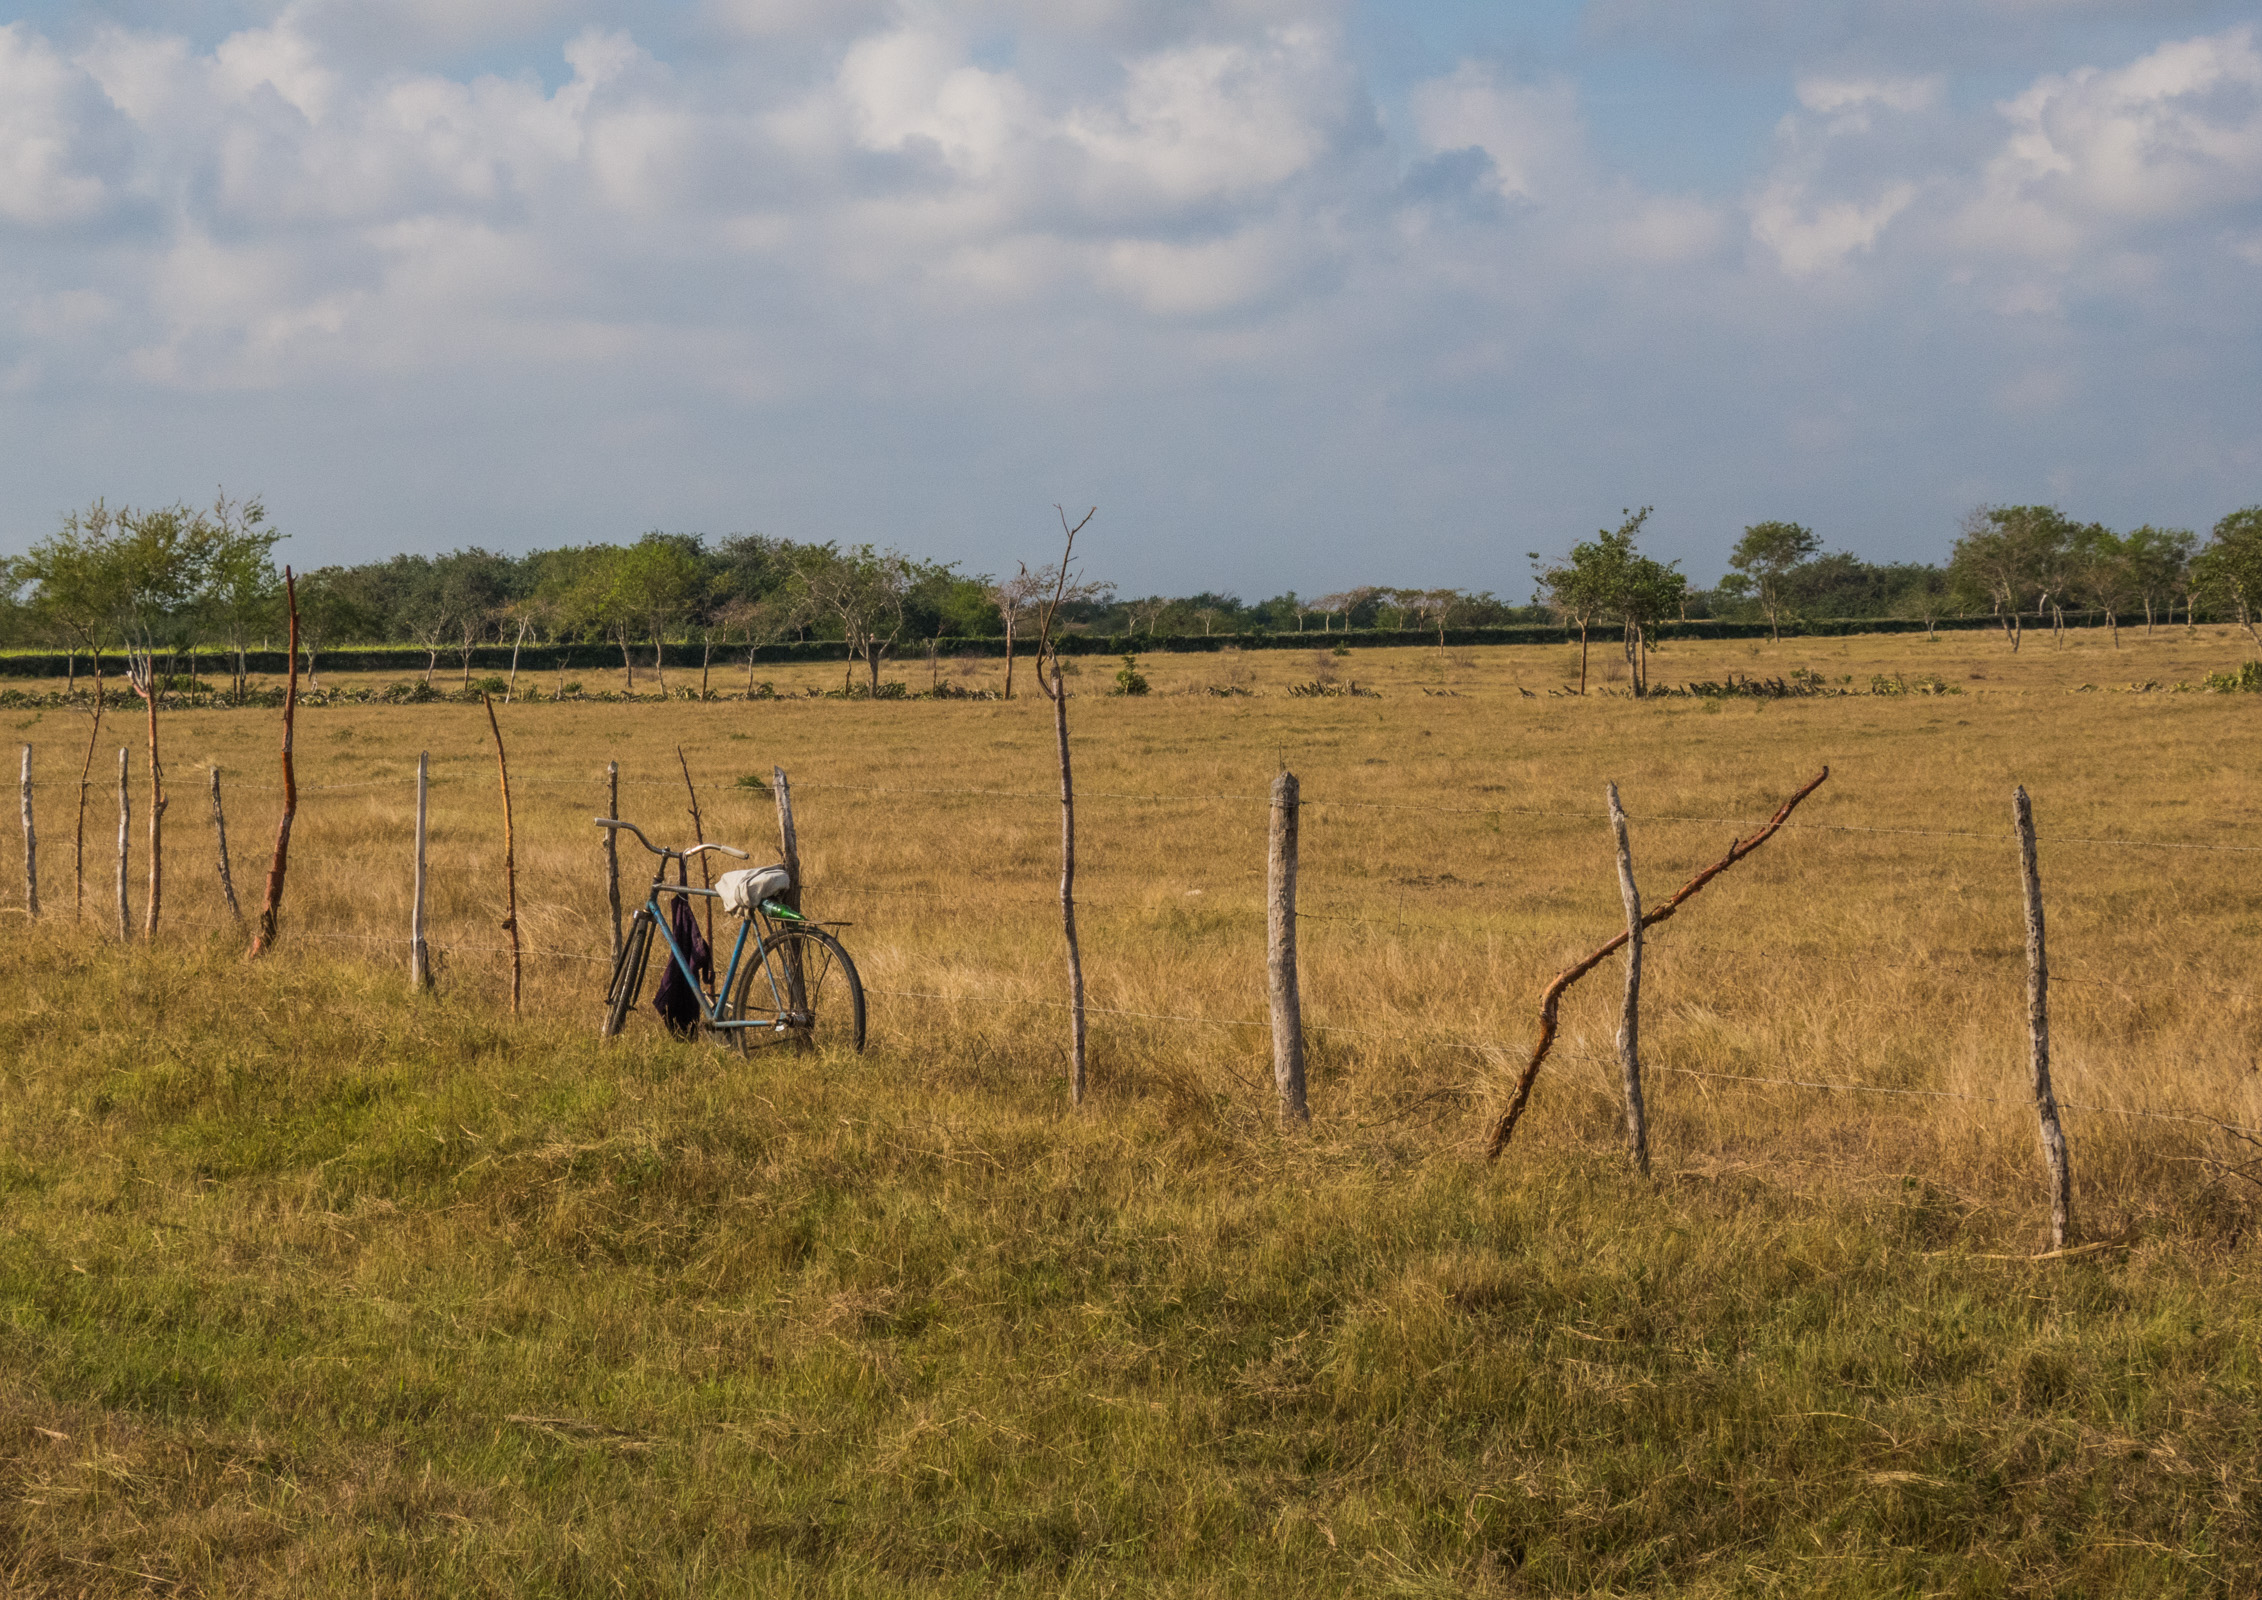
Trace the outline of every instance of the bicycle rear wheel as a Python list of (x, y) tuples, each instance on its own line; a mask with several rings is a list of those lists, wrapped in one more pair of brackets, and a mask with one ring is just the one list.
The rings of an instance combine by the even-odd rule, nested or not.
[[(787, 1041), (824, 1050), (842, 1048), (861, 1054), (866, 1038), (866, 1006), (860, 978), (848, 954), (831, 934), (809, 925), (790, 925), (779, 928), (761, 943), (755, 959), (745, 961), (724, 1017), (758, 1025), (725, 1029), (732, 1046), (743, 1056)], [(799, 966), (801, 995), (797, 1003), (791, 992), (794, 967)]]
[(641, 992), (655, 920), (648, 911), (640, 910), (633, 917), (614, 968), (607, 994), (607, 1013), (601, 1029), (601, 1037), (609, 1039), (619, 1035)]

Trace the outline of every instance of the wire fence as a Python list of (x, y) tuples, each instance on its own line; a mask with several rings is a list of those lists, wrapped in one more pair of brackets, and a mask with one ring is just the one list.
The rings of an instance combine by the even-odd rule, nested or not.
[[(1671, 936), (1653, 936), (1657, 955), (1730, 963), (1818, 963), (1849, 969), (1999, 979), (2024, 953), (1937, 949), (1861, 954), (1685, 938), (1676, 928)], [(2020, 1107), (2019, 1097), (1844, 1078), (1716, 1071), (1678, 1064), (1668, 1058), (1645, 1063), (1646, 1071), (1758, 1090)], [(1543, 820), (1596, 828), (1597, 813), (1495, 800), (1493, 789), (1446, 787), (1430, 802), (1305, 793), (1300, 804), (1317, 812)], [(979, 906), (945, 890), (866, 882), (823, 885), (820, 892), (850, 904), (922, 906), (919, 916), (991, 917), (1000, 904), (1058, 910), (1059, 896), (1033, 888), (1025, 896), (986, 886)], [(1307, 1020), (1303, 1028), (1312, 1035), (1466, 1053), (1482, 1069), (1515, 1066), (1524, 1052), (1522, 1042), (1439, 1027), (1411, 1030)], [(997, 802), (1060, 803), (1059, 789), (922, 784), (867, 784), (804, 780), (794, 786), (799, 796), (854, 795), (892, 803)], [(1300, 922), (1337, 928), (1468, 936), (1491, 920), (1516, 921), (1514, 907), (1453, 906), (1450, 921), (1373, 914), (1372, 894), (1342, 902), (1349, 910), (1299, 910)], [(1941, 826), (1937, 818), (1907, 817), (1861, 822), (1789, 820), (1785, 833), (1944, 841), (2008, 851), (2016, 836), (2010, 829)], [(886, 999), (950, 1007), (1007, 1006), (1066, 1012), (1071, 1003), (1032, 992), (1040, 979), (1002, 974), (992, 984), (941, 989), (877, 984), (867, 992)], [(1266, 793), (1092, 789), (1076, 791), (1078, 804), (1241, 808), (1261, 816), (1272, 804)], [(2041, 846), (2230, 855), (2262, 854), (2262, 846), (2184, 838), (2072, 832), (2041, 835)], [(1205, 1029), (1268, 1032), (1269, 1016), (1220, 1016), (1196, 1010), (1088, 1003), (1083, 1009), (1092, 1017)], [(2249, 1138), (2262, 1138), (2262, 1129), (2187, 1107), (2131, 1106), (2062, 1099), (2061, 1107), (2087, 1115), (2203, 1126)], [(431, 937), (430, 947), (446, 956), (511, 956), (604, 968), (611, 953), (532, 944), (522, 947)], [(2161, 989), (2075, 962), (2060, 962), (2051, 981), (2097, 991), (2137, 1008), (2161, 1002)], [(607, 790), (600, 771), (512, 773), (512, 790), (587, 794), (595, 808)], [(406, 963), (411, 937), (300, 929), (287, 936), (307, 943), (389, 951)], [(296, 786), (300, 797), (415, 793), (417, 779), (410, 775)], [(1762, 818), (1711, 812), (1631, 813), (1638, 825), (1750, 828)], [(2250, 1004), (2258, 998), (2252, 990), (2179, 974), (2172, 989)], [(1262, 882), (1254, 864), (1245, 876), (1179, 890), (1181, 897), (1217, 895), (1218, 906)], [(88, 783), (47, 778), (25, 784), (28, 796), (104, 791), (109, 775), (98, 770)], [(1397, 896), (1454, 894), (1465, 900), (1481, 886), (1457, 881), (1388, 884)], [(1154, 900), (1079, 895), (1079, 909), (1118, 912), (1153, 911)], [(621, 790), (682, 795), (677, 778), (622, 775)], [(436, 773), (429, 788), (493, 788), (492, 773)], [(1416, 1107), (1472, 1097), (1474, 1089), (1461, 1086), (1422, 1095)], [(282, 785), (230, 779), (229, 793), (274, 794)], [(1264, 908), (1254, 896), (1224, 909), (1260, 919)], [(1614, 1059), (1571, 1048), (1571, 1058), (1613, 1067)], [(2245, 826), (2242, 819), (2196, 818), (2219, 829)], [(1408, 1114), (1405, 1109), (1358, 1126), (1373, 1126)], [(768, 794), (748, 787), (745, 799), (766, 803)]]

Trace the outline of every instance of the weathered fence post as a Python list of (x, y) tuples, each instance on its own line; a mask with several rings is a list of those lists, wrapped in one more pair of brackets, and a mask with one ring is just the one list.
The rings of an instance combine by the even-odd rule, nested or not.
[(789, 885), (780, 901), (795, 910), (800, 910), (802, 880), (796, 828), (789, 779), (781, 766), (773, 766), (773, 791), (777, 810), (781, 841), (782, 863), (788, 875)]
[(1271, 1007), (1274, 1069), (1281, 1121), (1284, 1125), (1309, 1123), (1305, 1075), (1305, 1049), (1299, 994), (1296, 915), (1300, 806), (1299, 782), (1293, 772), (1280, 771), (1272, 787), (1268, 863), (1268, 973)]
[(507, 913), (501, 927), (510, 934), (511, 979), (510, 1004), (513, 1017), (520, 1013), (522, 982), (521, 940), (518, 922), (515, 877), (515, 842), (512, 808), (506, 755), (491, 697), (483, 693), (482, 699), (488, 714), (496, 748), (505, 828), (505, 865)]
[(1074, 803), (1064, 686), (1057, 654), (1052, 659), (1049, 693), (1053, 703), (1057, 750), (1061, 779), (1062, 829), (1062, 872), (1060, 893), (1071, 1002), (1071, 1104), (1080, 1106), (1086, 1094), (1087, 1031), (1084, 984), (1074, 902), (1075, 846)]
[(1621, 1025), (1617, 1037), (1624, 1086), (1627, 1144), (1639, 1171), (1646, 1176), (1650, 1168), (1639, 1051), (1639, 1013), (1643, 944), (1642, 909), (1631, 860), (1627, 821), (1615, 782), (1606, 785), (1609, 815), (1615, 840), (1619, 879), (1627, 920), (1627, 968)]
[[(618, 965), (623, 939), (622, 912), (618, 858), (617, 829), (603, 829), (612, 938), (612, 960)], [(618, 820), (618, 762), (608, 761), (608, 800), (605, 814), (608, 819)]]
[(225, 901), (233, 919), (240, 925), (243, 919), (232, 879), (232, 871), (225, 827), (220, 770), (216, 765), (210, 769), (210, 793), (216, 840), (218, 877)]
[[(780, 901), (797, 912), (802, 909), (802, 871), (798, 851), (798, 840), (789, 780), (782, 767), (773, 765), (773, 792), (777, 809), (781, 841), (781, 863), (788, 874), (788, 886)], [(789, 1004), (797, 1013), (807, 1008), (806, 984), (799, 941), (788, 941), (784, 951)]]
[(21, 813), (24, 842), (24, 862), (26, 909), (31, 920), (40, 916), (37, 874), (37, 857), (32, 776), (33, 746), (26, 744), (22, 751)]
[[(688, 763), (680, 743), (678, 749), (679, 763), (686, 785), (689, 798), (689, 814), (694, 826), (694, 846), (705, 844), (703, 819), (697, 798), (696, 789), (688, 769)], [(714, 941), (713, 915), (715, 903), (713, 899), (704, 899), (702, 903), (705, 936), (711, 949)], [(702, 870), (702, 887), (711, 889), (714, 883), (708, 857), (703, 852), (699, 857)], [(701, 692), (703, 700), (705, 693), (704, 685)]]
[(2019, 845), (2023, 883), (2027, 959), (2027, 1015), (2032, 1083), (2037, 1108), (2041, 1146), (2049, 1176), (2053, 1249), (2065, 1249), (2072, 1230), (2070, 1169), (2067, 1146), (2050, 1077), (2048, 989), (2044, 915), (2031, 804), (2023, 785), (2014, 788), (2014, 819)]
[(287, 876), (289, 844), (294, 823), (297, 800), (293, 747), (300, 653), (300, 621), (295, 599), (295, 578), (287, 565), (284, 572), (288, 610), (288, 651), (289, 673), (283, 710), (283, 726), (280, 757), (282, 769), (284, 800), (264, 889), (262, 906), (249, 958), (257, 959), (272, 948), (279, 933), (279, 912)]
[(130, 914), (128, 877), (130, 842), (129, 831), (131, 816), (129, 751), (121, 746), (119, 753), (119, 808), (116, 871), (117, 926), (121, 942), (130, 939)]
[(79, 787), (74, 854), (74, 920), (83, 915), (85, 887), (85, 818), (91, 779), (91, 769), (96, 749), (104, 703), (104, 692), (99, 650), (92, 653), (95, 686), (93, 713)]
[(416, 791), (414, 871), (412, 896), (410, 970), (413, 989), (427, 991), (434, 987), (426, 926), (428, 809), (429, 751), (420, 753)]

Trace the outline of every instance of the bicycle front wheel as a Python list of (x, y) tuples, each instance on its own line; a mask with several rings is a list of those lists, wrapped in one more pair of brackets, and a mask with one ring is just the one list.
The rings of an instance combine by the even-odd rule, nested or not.
[(639, 910), (634, 916), (624, 938), (620, 956), (616, 962), (607, 994), (607, 1013), (601, 1029), (601, 1037), (609, 1039), (620, 1035), (641, 991), (655, 921), (647, 911)]
[(754, 959), (744, 962), (724, 1019), (755, 1024), (725, 1029), (734, 1048), (743, 1056), (788, 1041), (821, 1049), (843, 1048), (860, 1054), (866, 1038), (866, 1006), (859, 976), (848, 954), (831, 934), (809, 925), (787, 925), (763, 940)]

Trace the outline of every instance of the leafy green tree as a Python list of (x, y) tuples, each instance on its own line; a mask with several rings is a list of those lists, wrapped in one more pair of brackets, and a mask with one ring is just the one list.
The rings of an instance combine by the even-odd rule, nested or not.
[(2147, 524), (2127, 534), (2124, 541), (2146, 620), (2147, 634), (2153, 632), (2156, 607), (2164, 605), (2172, 612), (2175, 597), (2183, 591), (2198, 537), (2189, 530), (2155, 528)]
[(2029, 597), (2035, 599), (2038, 617), (2050, 594), (2061, 592), (2077, 525), (2052, 506), (1980, 507), (1966, 517), (1949, 564), (1950, 577), (1959, 596), (1991, 605), (2015, 654), (2022, 642), (2021, 613)]
[(2209, 544), (2191, 564), (2194, 589), (2214, 603), (2231, 607), (2248, 634), (2262, 644), (2262, 633), (2256, 633), (2256, 614), (2262, 610), (2262, 506), (2251, 506), (2228, 514), (2214, 526)]
[(272, 631), (282, 594), (282, 582), (273, 560), (273, 548), (283, 535), (267, 525), (263, 502), (256, 496), (247, 501), (232, 502), (222, 493), (208, 513), (210, 545), (202, 601), (232, 653), (230, 697), (240, 701), (248, 681), (245, 660), (251, 638)]
[(2093, 523), (2076, 530), (2070, 544), (2071, 590), (2104, 612), (2114, 649), (2118, 648), (2118, 616), (2141, 602), (2142, 584), (2130, 540), (2117, 535), (2101, 524)]
[(1574, 546), (1567, 562), (1539, 572), (1540, 591), (1557, 614), (1579, 627), (1581, 654), (1580, 694), (1587, 692), (1589, 631), (1598, 620), (1614, 620), (1619, 624), (1634, 695), (1645, 696), (1648, 687), (1647, 662), (1656, 624), (1676, 614), (1687, 596), (1687, 582), (1675, 564), (1662, 564), (1639, 553), (1637, 540), (1653, 508), (1624, 512), (1624, 520), (1616, 530), (1600, 530), (1595, 540)]
[(1821, 548), (1817, 534), (1799, 523), (1784, 521), (1766, 521), (1746, 527), (1729, 557), (1729, 566), (1754, 586), (1769, 623), (1772, 638), (1778, 640), (1784, 581), (1794, 570), (1815, 557)]

